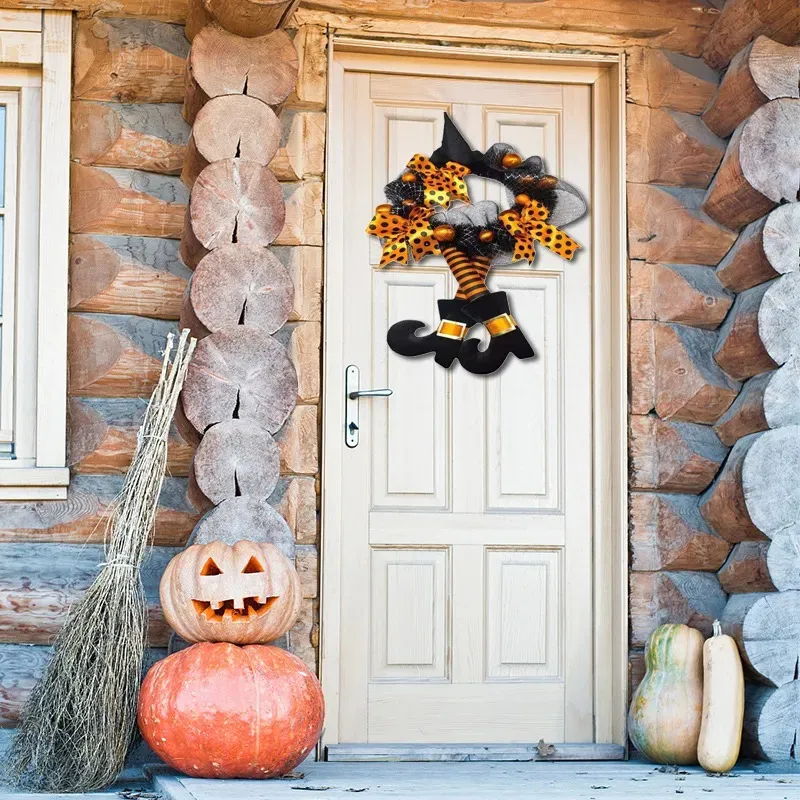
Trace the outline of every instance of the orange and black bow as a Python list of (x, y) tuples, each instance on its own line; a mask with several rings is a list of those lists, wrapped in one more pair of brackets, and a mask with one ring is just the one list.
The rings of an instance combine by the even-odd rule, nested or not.
[(393, 262), (408, 264), (410, 255), (416, 262), (428, 255), (440, 254), (439, 245), (433, 234), (430, 224), (431, 209), (418, 206), (412, 209), (407, 219), (391, 212), (391, 204), (378, 205), (374, 216), (366, 229), (367, 233), (380, 237), (383, 241), (383, 249), (380, 261), (380, 267), (384, 267)]
[(467, 166), (448, 160), (442, 167), (438, 167), (424, 155), (416, 154), (408, 163), (406, 169), (413, 173), (421, 175), (424, 187), (424, 202), (426, 206), (448, 206), (452, 199), (457, 199), (466, 203), (470, 202), (466, 183), (464, 179), (471, 171)]
[(548, 249), (567, 260), (571, 260), (580, 245), (560, 229), (547, 223), (550, 211), (541, 203), (532, 199), (525, 202), (519, 210), (513, 208), (499, 214), (499, 220), (515, 241), (512, 261), (526, 260), (531, 263), (535, 256), (535, 241), (539, 242)]

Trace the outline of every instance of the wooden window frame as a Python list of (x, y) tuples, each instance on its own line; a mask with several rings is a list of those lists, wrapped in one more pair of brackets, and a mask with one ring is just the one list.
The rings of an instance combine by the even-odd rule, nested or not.
[[(350, 37), (332, 32), (328, 49), (328, 121), (326, 154), (325, 307), (325, 344), (335, 338), (337, 293), (343, 291), (339, 273), (345, 247), (340, 236), (342, 165), (340, 154), (344, 73), (349, 69), (390, 73), (394, 68), (390, 55), (414, 57), (413, 74), (460, 77), (486, 77), (485, 61), (491, 63), (493, 76), (514, 80), (540, 80), (589, 85), (592, 95), (594, 141), (592, 159), (596, 179), (590, 203), (596, 260), (593, 295), (595, 326), (594, 408), (598, 434), (594, 452), (594, 641), (591, 645), (595, 661), (594, 692), (594, 742), (626, 746), (628, 651), (628, 552), (627, 515), (628, 411), (626, 210), (625, 197), (625, 53), (571, 53), (462, 46), (454, 47), (415, 42), (398, 43)], [(321, 552), (320, 678), (328, 701), (324, 745), (337, 743), (340, 668), (339, 647), (340, 610), (339, 585), (341, 526), (335, 498), (340, 497), (339, 474), (330, 468), (341, 445), (341, 413), (335, 402), (323, 410), (323, 473)], [(337, 349), (323, 346), (324, 381), (335, 375), (338, 381), (344, 367)], [(458, 74), (450, 72), (449, 59), (458, 58)]]
[[(38, 11), (3, 11), (0, 15), (0, 93), (17, 93), (19, 100), (19, 134), (16, 150), (15, 182), (17, 193), (15, 207), (9, 211), (16, 215), (16, 223), (4, 241), (15, 250), (6, 260), (5, 288), (10, 287), (12, 295), (4, 295), (7, 304), (13, 295), (14, 305), (8, 307), (13, 334), (13, 352), (3, 354), (3, 365), (13, 364), (13, 377), (2, 376), (4, 399), (0, 401), (0, 438), (14, 441), (15, 457), (0, 459), (0, 500), (26, 500), (65, 499), (70, 476), (66, 461), (68, 253), (70, 108), (72, 41), (72, 12), (60, 10)], [(3, 327), (10, 326), (7, 313)]]

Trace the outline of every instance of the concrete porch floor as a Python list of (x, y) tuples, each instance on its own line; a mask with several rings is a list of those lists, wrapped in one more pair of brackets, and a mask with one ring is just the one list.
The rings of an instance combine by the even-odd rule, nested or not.
[(293, 800), (351, 798), (356, 793), (370, 799), (389, 798), (397, 800), (498, 800), (523, 798), (585, 800), (619, 800), (637, 797), (716, 800), (746, 798), (753, 800), (798, 800), (800, 796), (800, 773), (766, 773), (744, 766), (725, 776), (711, 776), (699, 768), (658, 767), (640, 762), (627, 762), (439, 763), (400, 763), (306, 762), (295, 777), (268, 781), (234, 781), (188, 778), (166, 770), (153, 771), (154, 790), (166, 800)]

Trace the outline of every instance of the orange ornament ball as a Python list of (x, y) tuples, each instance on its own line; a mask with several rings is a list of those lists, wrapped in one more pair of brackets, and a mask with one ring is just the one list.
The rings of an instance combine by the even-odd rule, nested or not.
[(503, 156), (501, 164), (505, 168), (512, 169), (518, 167), (522, 162), (522, 158), (518, 154), (513, 152), (509, 152)]
[(433, 235), (436, 240), (440, 242), (452, 242), (455, 238), (456, 232), (454, 227), (449, 225), (440, 225), (433, 229)]
[(406, 172), (401, 176), (401, 180), (406, 183), (414, 183), (417, 181), (417, 177), (414, 173), (410, 172)]
[(515, 196), (515, 202), (519, 205), (526, 205), (530, 203), (531, 199), (529, 195), (523, 194), (519, 194)]
[(479, 241), (486, 243), (492, 243), (495, 239), (495, 235), (493, 231), (487, 229), (481, 231), (478, 235)]

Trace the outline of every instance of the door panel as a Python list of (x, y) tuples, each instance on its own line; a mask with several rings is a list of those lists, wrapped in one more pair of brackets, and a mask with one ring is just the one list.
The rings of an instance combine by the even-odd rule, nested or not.
[[(514, 313), (539, 356), (522, 362), (512, 359), (497, 374), (478, 377), (458, 366), (443, 371), (430, 357), (405, 359), (388, 350), (385, 331), (396, 321), (416, 318), (432, 328), (439, 321), (435, 300), (454, 296), (455, 283), (441, 257), (420, 264), (377, 269), (381, 249), (362, 232), (374, 206), (384, 201), (383, 188), (416, 152), (430, 154), (440, 142), (443, 111), (448, 111), (475, 148), (506, 140), (524, 155), (542, 155), (548, 170), (567, 179), (590, 197), (591, 108), (588, 86), (515, 81), (458, 79), (350, 72), (344, 74), (343, 170), (347, 202), (340, 233), (348, 248), (339, 303), (332, 313), (344, 320), (343, 363), (360, 366), (362, 388), (390, 386), (393, 396), (360, 400), (361, 443), (341, 452), (341, 511), (339, 723), (336, 737), (339, 742), (591, 742), (593, 737), (592, 586), (592, 250), (588, 218), (569, 229), (586, 246), (570, 264), (541, 249), (534, 265), (503, 266), (490, 272), (490, 289), (508, 291)], [(469, 178), (472, 199), (489, 197), (506, 206), (503, 189)], [(333, 378), (325, 391), (343, 391)]]

